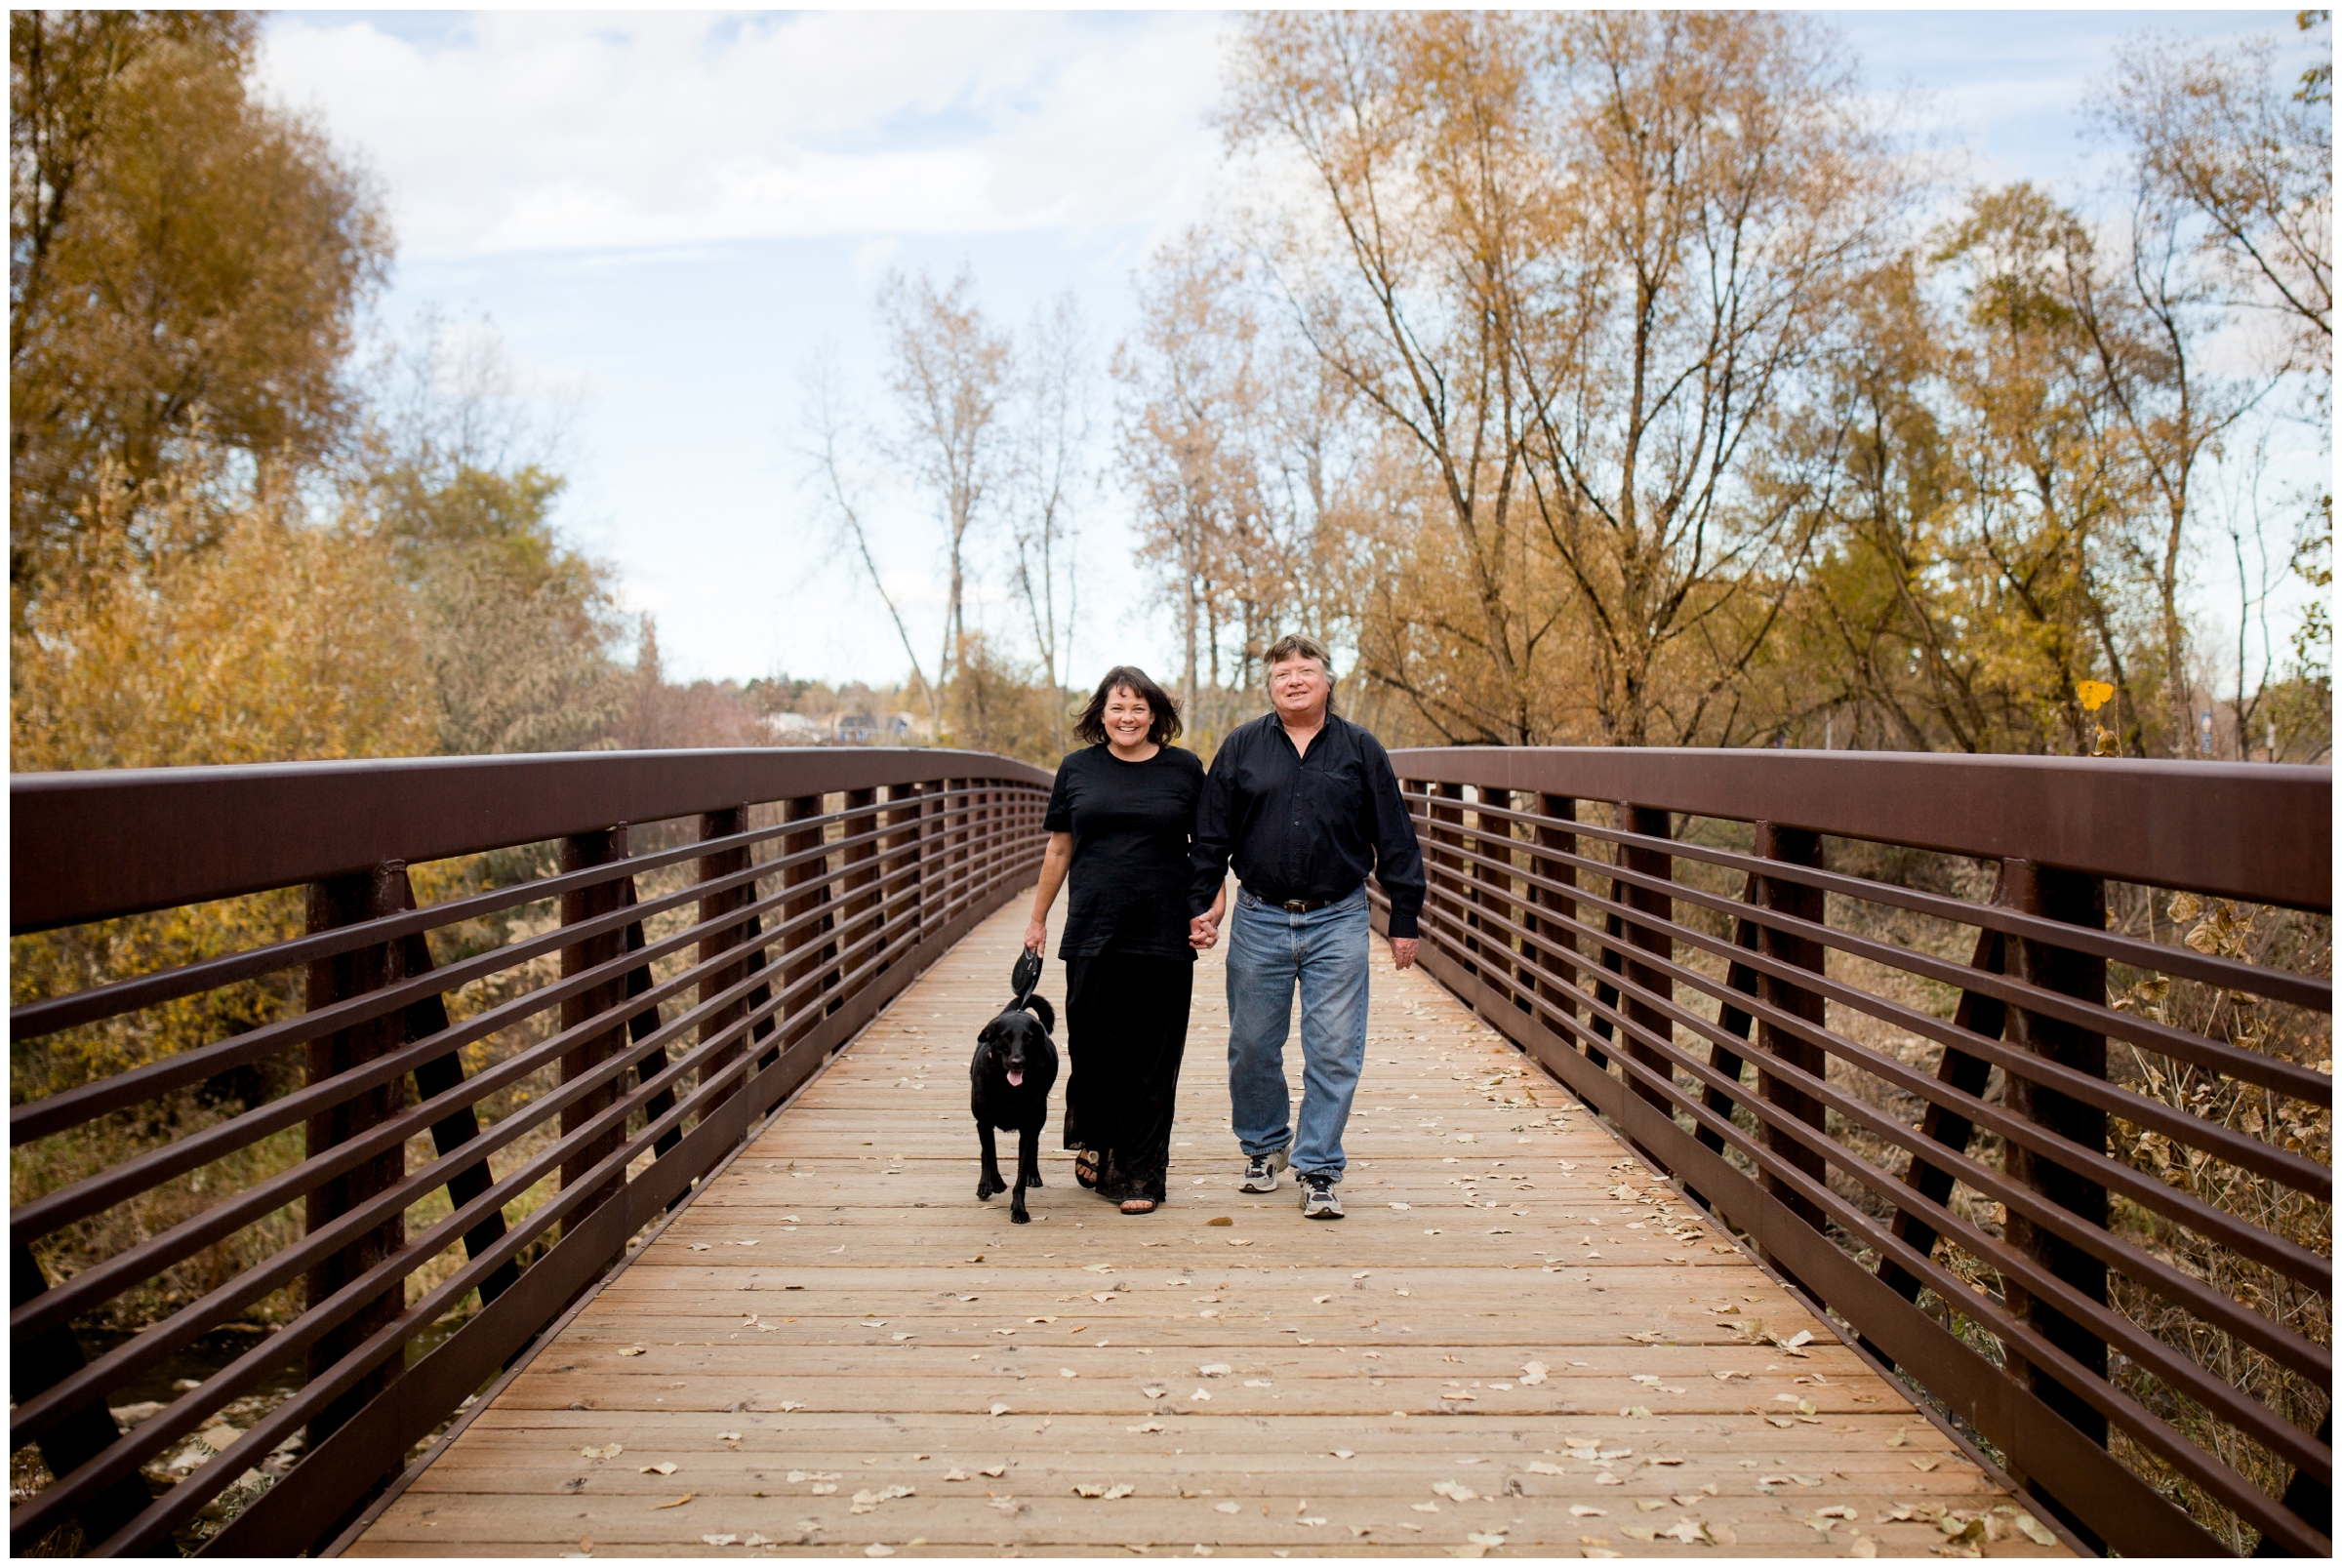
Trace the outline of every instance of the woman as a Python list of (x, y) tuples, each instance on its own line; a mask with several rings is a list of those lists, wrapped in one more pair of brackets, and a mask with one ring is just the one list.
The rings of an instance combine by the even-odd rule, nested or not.
[(1120, 665), (1108, 673), (1076, 723), (1076, 735), (1090, 744), (1062, 761), (1044, 822), (1050, 836), (1024, 946), (1037, 954), (1046, 943), (1046, 915), (1070, 872), (1073, 885), (1059, 955), (1067, 964), (1066, 1018), (1070, 1066), (1064, 1126), (1065, 1146), (1076, 1150), (1076, 1179), (1133, 1215), (1149, 1214), (1165, 1201), (1169, 1140), (1191, 994), (1194, 955), (1186, 905), (1192, 825), (1205, 773), (1194, 753), (1167, 744), (1181, 730), (1173, 701), (1143, 670)]

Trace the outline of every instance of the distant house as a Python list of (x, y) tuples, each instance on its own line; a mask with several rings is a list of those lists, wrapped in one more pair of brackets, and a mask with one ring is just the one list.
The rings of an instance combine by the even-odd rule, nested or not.
[(806, 715), (792, 711), (767, 715), (761, 721), (772, 744), (799, 745), (819, 744), (823, 738), (822, 726)]
[(868, 713), (855, 712), (834, 714), (829, 721), (833, 739), (842, 744), (867, 744), (877, 730), (877, 721)]

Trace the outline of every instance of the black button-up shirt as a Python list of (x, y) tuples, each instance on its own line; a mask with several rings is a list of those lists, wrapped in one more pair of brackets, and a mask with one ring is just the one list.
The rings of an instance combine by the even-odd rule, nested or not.
[(1198, 803), (1193, 841), (1191, 915), (1207, 912), (1232, 863), (1242, 886), (1270, 902), (1336, 900), (1349, 896), (1373, 872), (1391, 903), (1390, 936), (1414, 939), (1426, 892), (1426, 875), (1414, 828), (1387, 752), (1369, 731), (1330, 714), (1305, 755), (1299, 754), (1274, 711), (1231, 732), (1218, 749)]

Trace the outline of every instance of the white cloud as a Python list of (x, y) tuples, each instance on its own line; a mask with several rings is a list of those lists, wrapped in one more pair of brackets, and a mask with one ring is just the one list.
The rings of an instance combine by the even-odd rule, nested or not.
[(480, 13), (434, 38), (396, 36), (368, 20), (318, 14), (283, 15), (269, 27), (261, 75), (274, 98), (320, 114), (342, 144), (361, 149), (384, 181), (403, 253), (424, 260), (711, 244), (758, 238), (889, 234), (963, 235), (1144, 220), (1193, 199), (1198, 172), (1210, 170), (1215, 138), (1201, 117), (1217, 91), (1219, 19), (1199, 16), (828, 13), (749, 17)]

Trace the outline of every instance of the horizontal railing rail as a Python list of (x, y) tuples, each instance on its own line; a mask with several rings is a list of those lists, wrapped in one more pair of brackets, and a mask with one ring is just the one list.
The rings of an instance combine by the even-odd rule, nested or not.
[(2081, 1545), (2155, 1555), (2261, 1550), (2327, 1556), (2330, 1523), (2331, 1088), (2330, 770), (2100, 760), (1786, 752), (1457, 748), (1393, 753), (1431, 872), (1423, 960), (1430, 972), (1611, 1121), (1632, 1145), (1958, 1427)]
[[(341, 763), (29, 776), (12, 779), (12, 1451), (37, 1450), (44, 1482), (12, 1510), (13, 1548), (283, 1554), (324, 1548), (426, 1440), (563, 1312), (910, 980), (1036, 872), (1048, 774), (999, 757), (939, 750), (777, 749)], [(158, 1399), (134, 1398), (202, 1355), (204, 1372)], [(222, 1352), (212, 1342), (259, 1319), (264, 1332)]]

